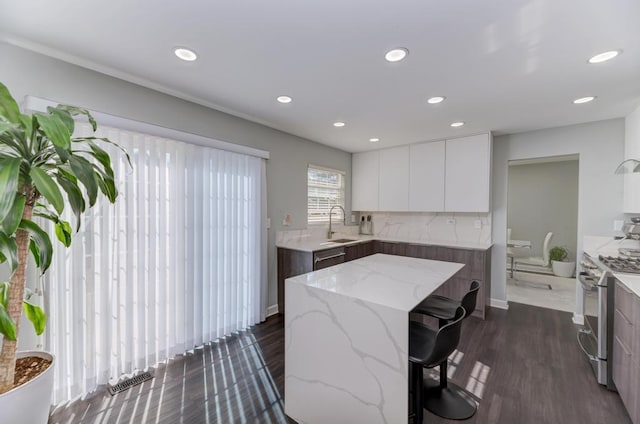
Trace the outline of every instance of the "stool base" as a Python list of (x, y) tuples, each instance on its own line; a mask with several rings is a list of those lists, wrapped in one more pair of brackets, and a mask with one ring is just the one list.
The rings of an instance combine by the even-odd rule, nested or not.
[(470, 418), (475, 414), (477, 407), (475, 402), (470, 395), (458, 386), (449, 382), (446, 388), (441, 388), (439, 384), (435, 381), (424, 381), (424, 394), (423, 396), (424, 408), (434, 414), (443, 418), (455, 420), (464, 420)]

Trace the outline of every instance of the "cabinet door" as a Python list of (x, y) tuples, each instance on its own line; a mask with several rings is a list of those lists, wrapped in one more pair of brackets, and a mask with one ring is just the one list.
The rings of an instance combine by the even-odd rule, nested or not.
[(486, 134), (446, 140), (445, 167), (445, 211), (452, 212), (489, 212), (490, 206), (491, 135)]
[(354, 153), (352, 157), (352, 209), (356, 211), (378, 211), (379, 173), (379, 151), (370, 151), (372, 152)]
[(445, 187), (445, 141), (441, 141), (410, 145), (409, 174), (409, 211), (415, 211), (439, 212), (444, 211)]
[(379, 200), (378, 209), (381, 211), (407, 211), (409, 207), (409, 146), (402, 146), (402, 147), (380, 150), (379, 165), (380, 170), (379, 175)]

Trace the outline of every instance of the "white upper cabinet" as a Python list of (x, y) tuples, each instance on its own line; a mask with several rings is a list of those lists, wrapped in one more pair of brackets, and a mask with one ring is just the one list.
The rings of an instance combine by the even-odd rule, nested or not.
[(410, 145), (409, 172), (409, 211), (439, 212), (444, 211), (445, 187), (445, 141), (440, 141)]
[[(635, 159), (640, 160), (640, 105), (625, 118), (625, 159)], [(624, 175), (624, 192), (623, 213), (640, 213), (640, 173), (630, 173)]]
[(379, 174), (379, 199), (378, 210), (383, 211), (407, 211), (409, 207), (409, 145), (400, 147), (381, 150), (379, 152), (380, 169)]
[(491, 157), (492, 139), (490, 133), (436, 142), (430, 142), (361, 153), (354, 153), (352, 157), (352, 210), (359, 211), (468, 212), (490, 212)]
[(378, 211), (379, 187), (379, 151), (369, 151), (371, 152), (355, 153), (352, 156), (352, 210), (357, 211)]
[(445, 211), (452, 212), (490, 212), (491, 142), (491, 134), (482, 134), (455, 139), (446, 140), (445, 169)]

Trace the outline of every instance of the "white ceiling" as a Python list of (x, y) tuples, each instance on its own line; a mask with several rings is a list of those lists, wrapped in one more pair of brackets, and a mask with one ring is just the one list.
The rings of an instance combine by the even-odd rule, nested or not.
[[(626, 116), (640, 100), (640, 1), (634, 0), (306, 0), (198, 0), (172, 1), (0, 0), (0, 39), (262, 123), (272, 127), (351, 152), (488, 131), (507, 133)], [(597, 65), (586, 64), (589, 56), (611, 49), (624, 49), (624, 53), (612, 61)], [(200, 60), (190, 63), (179, 61), (172, 53), (175, 46), (187, 46), (198, 52)], [(387, 50), (399, 46), (408, 48), (411, 54), (401, 63), (388, 63), (382, 57)], [(572, 99), (590, 95), (598, 96), (595, 102), (573, 106)], [(427, 105), (426, 99), (439, 94), (448, 98), (440, 105)], [(274, 100), (280, 94), (290, 95), (295, 100), (286, 106)], [(463, 128), (450, 128), (449, 123), (459, 120), (467, 122)], [(343, 129), (331, 126), (337, 119), (347, 122)], [(371, 137), (381, 138), (380, 144), (369, 143)]]

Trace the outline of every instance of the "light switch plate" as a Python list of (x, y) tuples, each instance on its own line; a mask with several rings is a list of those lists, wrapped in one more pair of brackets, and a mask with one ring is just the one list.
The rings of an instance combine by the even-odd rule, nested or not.
[(269, 218), (267, 218), (267, 229), (270, 229), (271, 227), (271, 219)]
[(614, 220), (613, 226), (613, 230), (616, 231), (621, 231), (624, 221), (622, 220)]
[(482, 221), (480, 220), (475, 220), (474, 223), (474, 228), (477, 229), (481, 229), (482, 227)]

